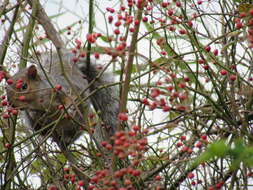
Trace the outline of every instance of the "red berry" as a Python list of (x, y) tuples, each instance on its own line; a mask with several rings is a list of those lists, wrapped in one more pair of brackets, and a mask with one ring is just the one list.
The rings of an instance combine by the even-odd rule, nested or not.
[(126, 113), (119, 113), (118, 115), (118, 119), (121, 121), (127, 121), (128, 119), (128, 117)]
[(181, 7), (181, 2), (177, 1), (176, 4), (177, 7)]
[(105, 148), (108, 150), (112, 150), (112, 148), (113, 148), (111, 144), (107, 144)]
[(179, 32), (182, 36), (183, 35), (187, 33), (186, 30), (182, 29), (180, 29)]
[(59, 91), (62, 89), (62, 86), (58, 84), (56, 86), (55, 84), (55, 88), (58, 92)]
[(162, 107), (163, 111), (165, 112), (170, 111), (171, 108), (168, 106), (166, 105)]
[(121, 11), (125, 11), (126, 8), (123, 6), (121, 6), (120, 9)]
[(195, 186), (197, 184), (195, 183), (197, 182), (193, 181), (192, 180), (191, 185)]
[(114, 34), (119, 35), (120, 34), (120, 30), (119, 29), (115, 29), (114, 32)]
[(7, 119), (11, 116), (7, 113), (5, 113), (1, 116), (5, 119)]
[(179, 92), (173, 92), (171, 95), (172, 97), (177, 98), (179, 96)]
[(133, 176), (140, 176), (141, 172), (140, 170), (134, 170), (132, 173)]
[(64, 105), (60, 104), (62, 105), (58, 105), (58, 109), (61, 110), (65, 109), (64, 108)]
[(173, 26), (169, 26), (168, 29), (173, 32), (174, 31), (177, 29)]
[(184, 152), (186, 152), (190, 149), (186, 146), (184, 146), (181, 151)]
[(170, 4), (167, 2), (162, 2), (161, 5), (164, 9), (165, 8)]
[(12, 79), (8, 79), (7, 82), (8, 86), (9, 85), (13, 84), (13, 80)]
[(190, 148), (188, 148), (187, 152), (189, 153), (187, 154), (192, 154), (193, 150)]
[(213, 52), (213, 53), (216, 57), (218, 54), (218, 50), (216, 48)]
[(83, 57), (81, 58), (86, 57), (86, 52), (81, 52), (80, 55), (80, 57)]
[(178, 147), (184, 146), (183, 145), (183, 143), (181, 142), (179, 142), (175, 145)]
[(97, 60), (98, 59), (100, 58), (100, 54), (96, 52), (95, 51), (94, 56)]
[(157, 175), (156, 177), (155, 175), (155, 180), (158, 181), (162, 180), (161, 179), (161, 176)]
[(192, 21), (188, 21), (187, 23), (189, 27), (192, 27), (193, 25)]
[(220, 74), (224, 76), (225, 75), (227, 74), (227, 71), (224, 69), (223, 68), (220, 72)]
[(149, 95), (153, 98), (154, 98), (158, 97), (161, 93), (162, 92), (158, 89), (156, 88), (152, 88), (154, 89), (151, 89), (151, 94)]
[(79, 39), (75, 39), (75, 42), (78, 46), (82, 44), (82, 43)]
[(243, 18), (247, 16), (245, 12), (241, 12), (239, 16), (241, 18)]
[(158, 103), (154, 102), (150, 105), (149, 106), (150, 110), (153, 110), (157, 108), (157, 104)]
[(182, 141), (186, 140), (186, 136), (181, 136), (180, 139)]
[(198, 0), (197, 3), (199, 5), (201, 5), (203, 3), (202, 0)]
[(167, 55), (167, 52), (165, 51), (161, 51), (161, 53), (163, 56)]
[(94, 35), (90, 34), (87, 34), (86, 38), (89, 43), (95, 43), (96, 41), (96, 37), (95, 39)]
[(169, 85), (166, 89), (169, 91), (171, 91), (175, 88), (174, 87), (170, 85), (170, 87)]
[(70, 170), (70, 168), (64, 168), (64, 170), (63, 168), (64, 172), (68, 173)]
[(9, 143), (7, 143), (3, 146), (7, 149), (11, 148), (12, 145)]
[(12, 109), (11, 112), (13, 115), (17, 115), (18, 113), (18, 111), (16, 109)]
[(52, 185), (48, 187), (48, 190), (59, 190), (57, 186), (53, 185)]
[(194, 179), (194, 175), (191, 171), (188, 175), (188, 178), (192, 179), (193, 177)]
[(200, 142), (196, 142), (198, 143), (195, 145), (197, 148), (201, 148), (202, 146), (202, 142), (198, 141)]
[(204, 70), (208, 70), (209, 69), (209, 65), (205, 64), (206, 65), (203, 65)]
[(140, 126), (136, 125), (135, 125), (132, 127), (134, 131), (139, 131), (140, 130)]
[(71, 61), (74, 63), (77, 63), (79, 59), (78, 57), (73, 57)]
[(136, 136), (136, 132), (132, 131), (130, 131), (129, 130), (128, 135), (132, 137), (135, 136)]
[(78, 183), (79, 186), (84, 186), (84, 184), (85, 184), (83, 180), (79, 180)]
[(230, 75), (229, 78), (231, 81), (235, 81), (237, 77), (235, 76), (237, 75)]
[(136, 26), (139, 25), (140, 21), (139, 23), (139, 20), (136, 19), (134, 22), (135, 27)]
[(131, 180), (127, 179), (125, 179), (124, 184), (124, 185), (128, 186), (132, 184)]
[(75, 180), (75, 175), (72, 175), (70, 180), (72, 184), (73, 183), (74, 183), (76, 179)]
[(238, 29), (238, 30), (242, 28), (243, 28), (243, 23), (241, 22), (237, 22), (236, 25), (236, 29)]
[(136, 29), (132, 27), (128, 29), (130, 30), (129, 31), (133, 33), (135, 30)]
[(198, 62), (200, 64), (204, 64), (206, 61), (203, 59), (199, 59)]
[(252, 7), (249, 11), (249, 13), (252, 17), (253, 15), (253, 9)]
[(23, 82), (17, 82), (16, 85), (16, 89), (21, 89), (23, 84)]
[(108, 16), (108, 22), (111, 23), (112, 23), (113, 19), (113, 16), (109, 15), (111, 16)]
[(205, 135), (201, 135), (201, 139), (203, 140), (207, 140), (207, 136)]
[(103, 141), (100, 143), (103, 147), (107, 147), (106, 146), (108, 143), (105, 141)]
[(184, 76), (184, 81), (187, 82), (191, 81), (190, 80), (190, 78), (186, 76), (185, 78)]
[(236, 23), (241, 22), (241, 19), (239, 18), (235, 18), (234, 21)]
[(25, 101), (26, 99), (26, 97), (24, 96), (19, 96), (18, 99), (20, 101)]
[(4, 100), (1, 102), (2, 106), (5, 106), (9, 103), (5, 100)]
[(206, 46), (205, 49), (205, 51), (210, 52), (211, 48), (210, 46)]
[(115, 26), (118, 27), (122, 24), (121, 21), (117, 21), (116, 23), (115, 21)]
[(93, 185), (89, 185), (88, 188), (88, 190), (92, 190), (96, 187)]
[(122, 145), (122, 141), (119, 139), (115, 139), (114, 144), (117, 146)]
[(142, 20), (143, 22), (147, 22), (148, 20), (148, 18), (147, 17), (143, 17)]
[(174, 13), (173, 9), (168, 9), (167, 14), (169, 15), (167, 16), (172, 16)]
[(178, 84), (179, 88), (185, 88), (186, 86), (186, 84), (182, 82)]

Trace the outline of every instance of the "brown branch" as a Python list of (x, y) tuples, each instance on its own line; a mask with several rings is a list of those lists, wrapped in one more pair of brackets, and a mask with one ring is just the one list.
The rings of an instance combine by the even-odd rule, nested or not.
[[(47, 15), (44, 9), (38, 1), (38, 10), (37, 19), (40, 24), (41, 24), (45, 31), (47, 35), (47, 36), (52, 42), (56, 48), (56, 49), (60, 49), (60, 51), (65, 47), (64, 44), (64, 43), (59, 34), (51, 22), (49, 17)], [(34, 2), (30, 0), (27, 0), (30, 6), (33, 6)]]
[(21, 56), (19, 67), (21, 69), (26, 68), (27, 62), (28, 52), (30, 44), (30, 42), (33, 37), (33, 32), (35, 24), (35, 18), (37, 14), (38, 10), (38, 0), (34, 0), (33, 2), (34, 2), (32, 9), (32, 14), (30, 18), (29, 19), (29, 23), (27, 27), (27, 29), (25, 35), (23, 39), (22, 47)]
[(139, 22), (137, 26), (136, 25), (135, 30), (133, 34), (129, 50), (129, 54), (126, 69), (125, 76), (125, 80), (123, 86), (121, 97), (120, 106), (120, 112), (126, 112), (127, 99), (130, 85), (132, 69), (135, 52), (137, 43), (138, 35), (141, 21), (143, 10), (141, 7), (139, 10), (138, 8), (137, 16), (136, 18)]
[(0, 49), (0, 64), (2, 67), (4, 60), (11, 37), (12, 34), (14, 30), (14, 25), (16, 22), (18, 15), (19, 7), (18, 5), (15, 9), (11, 24), (10, 25), (8, 30), (5, 36), (4, 37), (3, 41), (1, 42)]

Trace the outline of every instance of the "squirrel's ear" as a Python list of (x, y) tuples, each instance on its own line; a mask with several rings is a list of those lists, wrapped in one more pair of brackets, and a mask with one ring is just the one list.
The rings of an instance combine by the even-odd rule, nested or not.
[(37, 69), (35, 65), (32, 65), (28, 67), (27, 74), (28, 78), (33, 79), (37, 79), (38, 78)]

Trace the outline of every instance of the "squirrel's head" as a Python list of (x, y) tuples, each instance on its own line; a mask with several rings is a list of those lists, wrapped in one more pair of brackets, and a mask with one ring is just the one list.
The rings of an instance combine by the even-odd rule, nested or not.
[(36, 65), (32, 65), (27, 68), (19, 72), (7, 80), (7, 84), (8, 84), (6, 89), (7, 91), (7, 97), (9, 102), (11, 106), (22, 110), (23, 109), (40, 109), (40, 104), (42, 100), (40, 100), (40, 94), (42, 94), (41, 90), (43, 90), (41, 84), (43, 82), (40, 77), (37, 71)]

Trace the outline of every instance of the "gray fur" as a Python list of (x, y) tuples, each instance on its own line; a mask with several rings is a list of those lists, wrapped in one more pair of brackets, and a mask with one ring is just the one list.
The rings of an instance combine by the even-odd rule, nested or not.
[[(44, 102), (40, 104), (38, 101), (34, 101), (29, 104), (23, 105), (24, 103), (14, 100), (17, 93), (13, 90), (13, 86), (7, 88), (7, 93), (9, 100), (14, 101), (17, 106), (24, 106), (25, 114), (29, 124), (35, 131), (39, 130), (53, 122), (57, 124), (52, 124), (47, 130), (42, 131), (42, 135), (48, 134), (53, 127), (54, 129), (51, 136), (58, 145), (62, 147), (66, 147), (77, 139), (81, 134), (81, 129), (87, 127), (87, 117), (90, 110), (90, 104), (92, 104), (104, 124), (103, 126), (96, 126), (95, 133), (96, 140), (100, 142), (104, 140), (109, 140), (111, 136), (115, 133), (117, 125), (117, 117), (119, 109), (119, 102), (117, 96), (117, 91), (115, 87), (99, 88), (113, 82), (108, 74), (104, 74), (91, 85), (89, 89), (85, 90), (90, 82), (97, 77), (99, 71), (96, 70), (96, 65), (91, 64), (88, 73), (87, 70), (85, 60), (81, 58), (77, 63), (73, 64), (72, 59), (75, 55), (67, 52), (62, 57), (65, 72), (71, 84), (70, 85), (63, 74), (59, 64), (59, 59), (57, 54), (43, 54), (40, 61), (47, 74), (49, 81), (48, 81), (39, 65), (38, 70), (39, 80), (33, 81), (31, 82), (35, 84), (37, 92), (34, 93), (34, 99), (44, 98)], [(52, 115), (60, 116), (60, 111), (55, 109), (57, 105), (61, 104), (66, 99), (70, 100), (68, 112), (72, 119), (66, 119), (64, 118), (57, 123), (56, 118)], [(19, 72), (12, 77), (16, 80), (21, 76), (25, 76), (27, 69)], [(58, 84), (62, 86), (61, 92), (53, 93), (53, 87)], [(82, 99), (87, 99), (87, 97), (92, 91), (96, 91), (90, 98), (81, 104), (76, 104)]]

